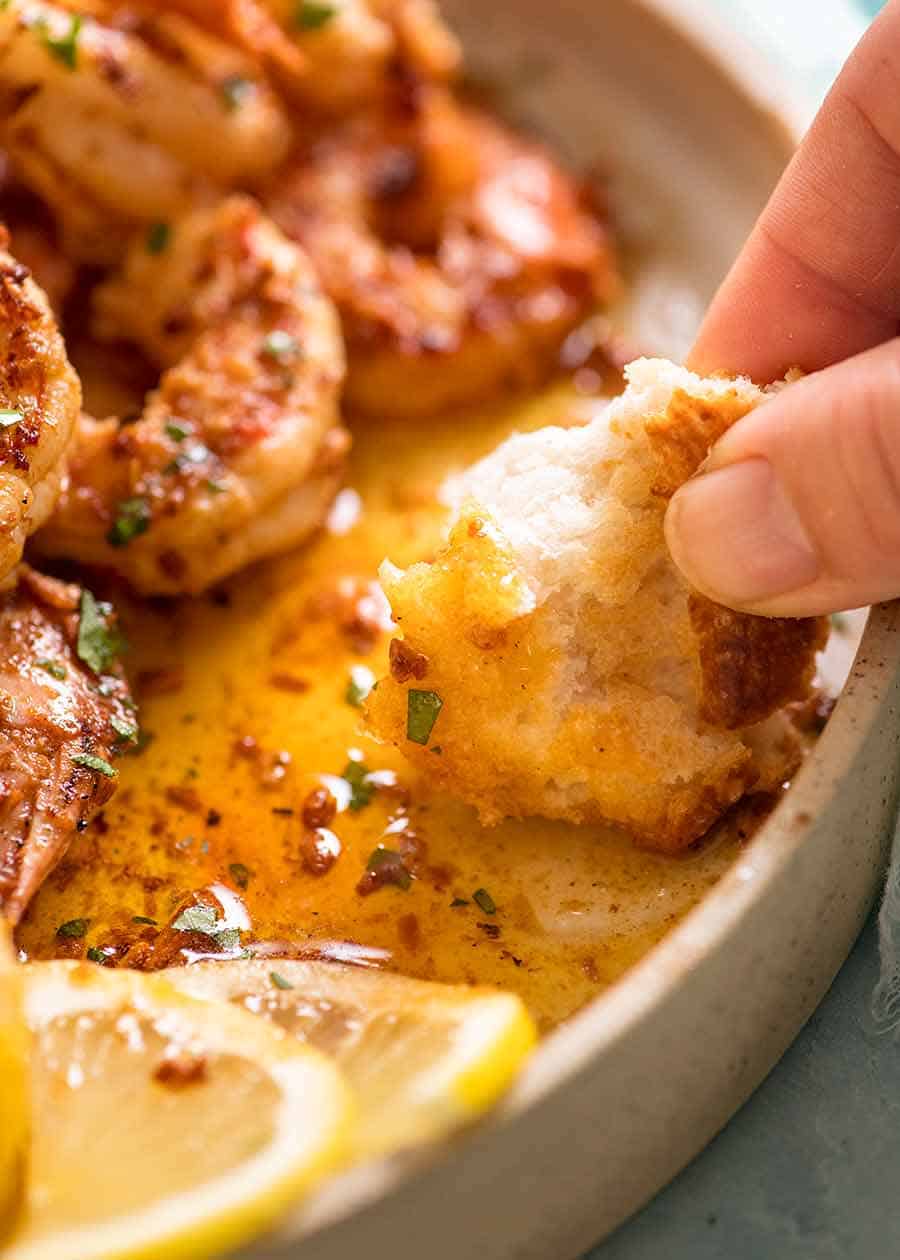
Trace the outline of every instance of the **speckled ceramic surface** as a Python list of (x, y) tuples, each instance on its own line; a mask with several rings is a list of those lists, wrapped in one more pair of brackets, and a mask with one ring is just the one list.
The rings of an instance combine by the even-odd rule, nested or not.
[[(900, 608), (875, 609), (837, 713), (788, 797), (730, 874), (692, 915), (618, 985), (545, 1042), (506, 1107), (478, 1130), (418, 1164), (361, 1168), (334, 1185), (280, 1234), (246, 1254), (257, 1260), (345, 1260), (364, 1255), (372, 1260), (460, 1260), (572, 1260), (644, 1202), (707, 1142), (772, 1067), (816, 1005), (851, 947), (873, 897), (885, 858), (897, 791), (900, 696)], [(660, 0), (556, 0), (551, 18), (540, 0), (456, 0), (445, 5), (465, 36), (474, 69), (498, 82), (511, 108), (546, 131), (581, 163), (599, 161), (614, 170), (630, 233), (649, 261), (627, 317), (639, 336), (674, 354), (683, 349), (697, 315), (736, 250), (789, 153), (794, 113), (754, 62), (696, 21), (696, 6)]]

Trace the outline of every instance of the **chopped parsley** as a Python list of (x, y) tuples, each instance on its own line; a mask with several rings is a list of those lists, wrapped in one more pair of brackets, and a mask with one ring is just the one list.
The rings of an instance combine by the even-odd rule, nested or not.
[(231, 75), (222, 81), (220, 88), (225, 107), (231, 112), (236, 111), (255, 90), (255, 85), (251, 80), (239, 75)]
[(470, 903), (468, 899), (458, 897), (454, 897), (450, 904), (450, 908), (457, 908), (469, 905)]
[(206, 487), (208, 492), (215, 495), (225, 493), (227, 488), (224, 483), (210, 479), (206, 481)]
[(19, 411), (10, 409), (0, 409), (0, 427), (6, 428), (12, 427), (23, 421), (24, 417), (23, 413)]
[(108, 778), (118, 778), (118, 771), (105, 759), (90, 753), (73, 754), (71, 759), (74, 764), (101, 774)]
[(295, 11), (294, 24), (297, 29), (304, 31), (312, 31), (320, 29), (331, 21), (337, 15), (337, 9), (335, 5), (323, 2), (323, 0), (301, 0)]
[(280, 990), (292, 990), (295, 986), (277, 972), (273, 971), (269, 973), (270, 981), (274, 987)]
[(163, 252), (169, 244), (171, 236), (171, 226), (166, 222), (159, 221), (150, 225), (147, 232), (146, 241), (146, 249), (150, 254), (157, 255)]
[(357, 812), (369, 805), (375, 790), (375, 786), (369, 779), (369, 771), (364, 762), (351, 760), (342, 772), (341, 777), (350, 785), (351, 791), (348, 807), (352, 812)]
[(223, 921), (218, 919), (216, 912), (212, 907), (202, 904), (186, 907), (171, 925), (174, 931), (197, 933), (209, 937), (222, 950), (234, 950), (240, 947), (240, 929), (225, 927)]
[(231, 863), (228, 868), (229, 872), (240, 890), (247, 890), (252, 873), (248, 867), (242, 863)]
[(67, 675), (66, 667), (59, 662), (50, 658), (43, 658), (36, 661), (36, 666), (49, 674), (56, 679), (61, 681), (65, 679)]
[(127, 545), (135, 538), (145, 533), (151, 524), (151, 513), (149, 503), (143, 497), (133, 497), (122, 501), (118, 504), (116, 518), (105, 538), (113, 547), (122, 547)]
[(296, 358), (300, 351), (300, 345), (295, 337), (283, 330), (276, 329), (267, 334), (263, 341), (262, 352), (267, 356), (282, 362)]
[(56, 929), (56, 937), (64, 939), (82, 939), (86, 934), (90, 925), (91, 920), (88, 918), (76, 918), (63, 923)]
[(479, 907), (485, 914), (492, 915), (496, 913), (497, 908), (495, 903), (489, 892), (483, 888), (479, 888), (473, 893), (472, 898)]
[(194, 465), (201, 465), (212, 457), (212, 453), (203, 443), (195, 442), (181, 451), (162, 471), (168, 475), (180, 472)]
[(349, 679), (345, 693), (345, 699), (348, 704), (354, 707), (361, 707), (364, 701), (373, 689), (375, 682), (375, 677), (373, 673), (368, 667), (361, 665), (351, 666)]
[(443, 701), (436, 692), (412, 689), (408, 691), (407, 712), (407, 740), (420, 745), (426, 746), (443, 706)]
[(102, 949), (96, 946), (90, 946), (86, 952), (87, 959), (95, 963), (102, 965), (107, 965), (112, 961), (112, 957)]
[(110, 724), (115, 733), (119, 741), (133, 743), (137, 742), (139, 735), (139, 729), (136, 723), (131, 722), (127, 722), (114, 715), (110, 719)]
[(165, 432), (171, 439), (177, 442), (181, 442), (189, 436), (190, 431), (177, 421), (171, 420), (165, 424)]
[(107, 671), (124, 647), (123, 639), (116, 629), (110, 627), (110, 618), (113, 612), (112, 605), (97, 601), (89, 590), (84, 589), (81, 596), (77, 651), (78, 656), (95, 674), (100, 675)]
[(150, 917), (141, 915), (137, 915), (132, 917), (132, 922), (136, 924), (158, 927), (158, 921)]
[(47, 23), (43, 20), (37, 24), (42, 41), (48, 52), (71, 70), (76, 70), (78, 59), (78, 41), (84, 19), (80, 14), (74, 14), (71, 18), (68, 31), (64, 35), (54, 36), (51, 32)]

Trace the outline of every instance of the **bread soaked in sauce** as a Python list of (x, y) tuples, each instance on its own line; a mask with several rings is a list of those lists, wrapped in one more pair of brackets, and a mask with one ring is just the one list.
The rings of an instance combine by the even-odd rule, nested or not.
[[(544, 1029), (564, 1019), (619, 977), (690, 910), (728, 867), (765, 810), (753, 801), (678, 859), (641, 852), (623, 832), (535, 820), (507, 822), (486, 831), (471, 810), (435, 790), (427, 767), (414, 771), (395, 750), (371, 739), (352, 700), (386, 670), (389, 630), (373, 578), (385, 554), (402, 566), (434, 553), (446, 513), (436, 496), (443, 479), (480, 457), (513, 431), (586, 419), (592, 403), (559, 386), (535, 401), (435, 422), (425, 436), (402, 424), (358, 429), (346, 488), (333, 509), (329, 528), (305, 550), (253, 570), (197, 601), (139, 603), (116, 592), (132, 648), (125, 661), (141, 702), (144, 745), (137, 755), (120, 759), (121, 787), (113, 801), (76, 841), (35, 901), (18, 935), (28, 957), (75, 956), (150, 968), (211, 954), (324, 955), (392, 969), (428, 980), (484, 982), (520, 992)], [(215, 907), (215, 925), (183, 917), (198, 902)]]

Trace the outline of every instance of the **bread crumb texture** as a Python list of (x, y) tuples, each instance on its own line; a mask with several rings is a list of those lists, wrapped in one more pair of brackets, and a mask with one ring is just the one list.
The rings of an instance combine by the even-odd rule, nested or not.
[[(579, 823), (605, 821), (627, 828), (640, 844), (675, 852), (700, 837), (729, 806), (750, 790), (773, 790), (796, 770), (801, 744), (780, 709), (810, 693), (816, 651), (824, 645), (825, 623), (757, 618), (720, 608), (690, 589), (674, 567), (664, 542), (663, 521), (668, 497), (696, 471), (716, 439), (769, 395), (745, 379), (703, 379), (667, 361), (642, 359), (629, 366), (626, 391), (587, 426), (514, 436), (447, 489), (457, 508), (446, 544), (432, 561), (401, 571), (386, 563), (380, 575), (403, 639), (392, 654), (393, 670), (371, 695), (367, 712), (372, 727), (448, 791), (476, 806), (483, 823), (535, 815)], [(421, 707), (421, 692), (433, 693), (443, 702), (424, 743), (409, 739), (409, 716)]]

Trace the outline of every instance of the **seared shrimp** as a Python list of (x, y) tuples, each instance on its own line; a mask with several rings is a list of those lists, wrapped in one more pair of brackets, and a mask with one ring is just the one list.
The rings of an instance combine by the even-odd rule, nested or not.
[(0, 227), (0, 582), (5, 580), (20, 560), (26, 538), (48, 518), (59, 494), (65, 454), (71, 440), (81, 404), (80, 383), (67, 358), (65, 348), (45, 296), (32, 279), (28, 269), (7, 253), (8, 235)]
[(62, 249), (52, 216), (44, 204), (15, 180), (5, 159), (0, 155), (0, 223), (4, 224), (10, 236), (10, 249), (20, 263), (26, 266), (47, 298), (55, 316), (58, 317), (75, 284), (76, 267)]
[(347, 398), (351, 408), (372, 415), (422, 416), (489, 395), (499, 388), (533, 383), (547, 372), (565, 335), (587, 312), (612, 295), (616, 282), (613, 252), (604, 226), (583, 204), (576, 185), (541, 147), (522, 139), (480, 111), (458, 105), (444, 89), (409, 82), (386, 110), (349, 121), (308, 146), (270, 185), (264, 199), (276, 223), (307, 248), (342, 317), (349, 358)]
[(10, 0), (0, 8), (0, 139), (19, 177), (53, 209), (64, 231), (68, 251), (91, 262), (115, 259), (134, 224), (165, 221), (186, 211), (210, 186), (228, 188), (267, 172), (285, 155), (290, 130), (279, 104), (250, 57), (179, 16), (129, 5), (127, 14), (99, 0), (78, 5), (79, 12), (40, 0)]
[(98, 293), (98, 325), (108, 335), (131, 338), (167, 369), (136, 420), (81, 418), (66, 488), (55, 515), (36, 541), (45, 554), (62, 555), (122, 573), (137, 590), (149, 594), (195, 593), (256, 559), (292, 548), (320, 524), (338, 485), (348, 439), (339, 425), (338, 401), (345, 368), (336, 312), (321, 291), (309, 260), (266, 219), (253, 201), (236, 195), (212, 210), (197, 211), (175, 225), (163, 248), (150, 253), (142, 240), (133, 245), (122, 269)]
[(448, 79), (460, 65), (460, 47), (441, 19), (433, 0), (228, 0), (213, 6), (207, 0), (165, 0), (165, 6), (184, 13), (250, 52), (272, 74), (282, 91), (297, 103), (323, 113), (340, 114), (384, 98), (394, 70), (401, 65), (425, 79)]
[(117, 773), (110, 760), (138, 736), (134, 708), (120, 668), (113, 658), (115, 632), (110, 610), (78, 587), (49, 579), (22, 565), (15, 590), (0, 597), (0, 913), (16, 924), (35, 892), (64, 853), (73, 835), (113, 793)]

